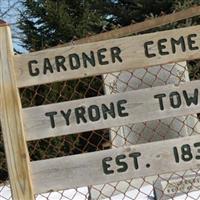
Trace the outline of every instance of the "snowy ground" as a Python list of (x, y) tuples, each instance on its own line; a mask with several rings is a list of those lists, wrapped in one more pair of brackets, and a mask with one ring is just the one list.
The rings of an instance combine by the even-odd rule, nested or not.
[[(65, 190), (66, 191), (48, 193), (40, 195), (37, 196), (36, 200), (87, 200), (88, 198), (88, 189), (87, 187), (84, 187), (80, 188), (76, 189), (78, 190), (73, 189)], [(153, 200), (154, 198), (152, 192), (152, 186), (146, 186), (142, 188), (141, 187), (141, 191), (138, 195), (138, 190), (135, 190), (129, 191), (125, 194), (127, 195), (121, 194), (112, 197), (111, 200)], [(174, 198), (174, 200), (200, 200), (200, 191), (198, 192), (192, 192), (187, 195), (184, 195)], [(3, 186), (1, 187), (0, 188), (0, 200), (11, 200), (11, 196), (10, 187), (8, 186)], [(108, 197), (107, 199), (103, 199), (105, 200), (109, 200)], [(145, 195), (149, 193), (149, 196)]]
[[(88, 194), (88, 189), (87, 187), (84, 187), (80, 188), (76, 189), (78, 190), (73, 189), (57, 192), (48, 193), (40, 195), (37, 196), (36, 200), (73, 200), (87, 200)], [(147, 195), (145, 195), (142, 193), (138, 194), (138, 190), (133, 190), (126, 193), (126, 196), (123, 195), (125, 194), (120, 194), (112, 197), (112, 200), (134, 200), (132, 199), (139, 200), (150, 200), (154, 198), (148, 198)], [(2, 186), (4, 187), (0, 187), (0, 200), (11, 200), (11, 196), (10, 187), (8, 186)], [(144, 192), (147, 194), (150, 194), (152, 190), (152, 187), (148, 187), (148, 186), (143, 188)], [(110, 199), (106, 199), (104, 200), (108, 200)]]

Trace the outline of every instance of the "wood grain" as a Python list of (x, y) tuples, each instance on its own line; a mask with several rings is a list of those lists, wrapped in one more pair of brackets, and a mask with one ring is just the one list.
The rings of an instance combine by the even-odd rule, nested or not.
[[(53, 82), (86, 77), (101, 74), (114, 72), (124, 70), (148, 67), (163, 64), (195, 59), (200, 58), (200, 53), (199, 49), (200, 45), (200, 26), (194, 26), (192, 27), (159, 32), (130, 37), (115, 39), (93, 43), (52, 49), (20, 55), (15, 55), (14, 60), (15, 66), (17, 70), (17, 86), (22, 87)], [(80, 58), (81, 65), (79, 69), (73, 70), (69, 67), (69, 55), (76, 53), (79, 57), (83, 52), (89, 55), (92, 50), (95, 55), (95, 67), (93, 66), (83, 67), (82, 58)], [(172, 53), (169, 41), (173, 38), (177, 40), (183, 36), (186, 43), (186, 49), (183, 53), (179, 45), (176, 52)], [(60, 72), (56, 71), (55, 56), (62, 56), (66, 59), (65, 66), (67, 71), (61, 70)], [(122, 59), (122, 63), (115, 59), (115, 62), (112, 61), (110, 49), (117, 46), (121, 51), (120, 56)], [(161, 40), (166, 39), (168, 42), (163, 45), (167, 45), (165, 51), (169, 51), (169, 55), (160, 55), (157, 45), (159, 40)], [(190, 50), (187, 43), (188, 35), (196, 33), (196, 38), (192, 38), (197, 43), (192, 46), (196, 46), (199, 48), (195, 50)], [(99, 64), (96, 53), (102, 48), (107, 50), (103, 54), (105, 57), (104, 61), (108, 61), (108, 64)], [(150, 45), (149, 49), (152, 54), (156, 53), (155, 57), (148, 58), (145, 54), (144, 45), (146, 41), (151, 41), (155, 44)], [(28, 62), (33, 60), (39, 63), (32, 65), (34, 71), (40, 70), (40, 74), (35, 76), (31, 76), (28, 69)], [(51, 64), (53, 73), (49, 71), (45, 74), (43, 74), (43, 70), (44, 60), (48, 61), (47, 58)]]
[[(195, 156), (199, 154), (197, 148), (193, 148), (193, 144), (200, 141), (200, 136), (191, 136), (178, 139), (169, 140), (143, 144), (108, 150), (91, 153), (86, 153), (81, 155), (77, 155), (46, 160), (32, 162), (33, 182), (35, 187), (36, 193), (59, 190), (90, 185), (95, 185), (108, 183), (123, 180), (128, 180), (133, 178), (144, 177), (171, 172), (175, 172), (185, 170), (199, 168), (200, 164), (200, 160), (195, 159)], [(173, 147), (177, 147), (179, 150), (183, 144), (190, 144), (194, 158), (187, 162), (180, 160), (180, 162), (176, 164), (173, 154)], [(128, 169), (124, 172), (117, 172), (117, 169), (123, 167), (115, 165), (115, 158), (120, 155), (124, 155), (127, 157), (120, 162), (126, 162), (128, 165)], [(110, 165), (109, 170), (113, 170), (114, 173), (107, 175), (104, 173), (102, 165), (102, 160), (107, 157), (113, 158), (106, 163)], [(133, 159), (130, 159), (129, 154), (135, 152), (140, 152), (141, 155), (138, 159), (139, 168), (135, 170)], [(150, 163), (150, 167), (146, 166)]]
[(10, 28), (7, 26), (3, 27), (0, 27), (0, 90), (0, 97), (1, 95), (0, 106), (1, 122), (5, 149), (10, 181), (12, 192), (12, 196), (14, 200), (32, 200), (34, 199), (33, 195), (32, 184), (30, 177), (29, 158), (26, 142), (24, 135), (24, 131), (22, 121), (21, 108), (21, 104), (18, 90), (16, 86), (16, 81), (13, 62), (13, 55)]
[[(23, 109), (23, 114), (25, 130), (27, 133), (27, 140), (33, 140), (51, 137), (71, 134), (93, 130), (108, 128), (130, 124), (154, 120), (184, 115), (187, 115), (200, 112), (200, 81), (193, 81), (191, 82), (183, 83), (178, 86), (176, 85), (168, 85), (144, 89), (132, 91), (116, 94), (97, 97), (87, 98), (79, 100), (65, 102)], [(100, 113), (100, 119), (92, 122), (88, 112), (89, 106), (98, 106)], [(84, 114), (86, 121), (80, 120), (80, 124), (77, 121), (75, 110), (78, 106), (84, 108), (86, 114)], [(113, 103), (115, 116), (108, 114), (106, 119), (103, 116), (102, 104), (105, 104), (109, 109), (111, 103)], [(178, 105), (176, 95), (169, 96), (172, 92), (176, 92), (180, 95), (181, 103), (179, 107), (175, 108), (171, 106), (171, 98), (174, 98), (174, 103)], [(120, 116), (118, 111), (117, 104), (122, 100), (127, 102), (120, 105), (124, 108), (123, 113), (128, 113), (128, 116)], [(50, 121), (50, 117), (44, 114), (50, 112), (58, 112), (54, 117), (55, 127), (52, 127)], [(196, 96), (196, 101), (193, 102), (188, 106), (185, 98), (183, 94), (183, 91), (187, 92), (187, 96), (188, 98)], [(153, 97), (159, 94), (164, 94), (167, 96), (163, 98), (163, 104), (164, 108), (162, 111), (158, 98)], [(67, 113), (70, 108), (71, 112), (69, 119), (69, 124), (67, 125), (65, 119), (60, 111)]]

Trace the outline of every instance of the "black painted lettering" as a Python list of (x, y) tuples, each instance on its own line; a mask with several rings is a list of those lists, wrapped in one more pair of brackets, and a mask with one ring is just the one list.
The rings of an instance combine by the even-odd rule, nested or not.
[(80, 124), (81, 122), (82, 119), (82, 122), (87, 123), (87, 121), (84, 115), (85, 115), (85, 111), (86, 112), (84, 107), (77, 107), (79, 108), (75, 108), (75, 115), (77, 123)]
[(155, 57), (157, 55), (154, 53), (150, 53), (149, 51), (149, 47), (147, 46), (152, 45), (155, 43), (153, 41), (149, 41), (144, 43), (145, 56), (149, 58)]
[(71, 109), (67, 109), (69, 110), (65, 113), (63, 110), (60, 111), (66, 122), (66, 125), (69, 126), (70, 124), (69, 118), (71, 114)]
[(99, 49), (97, 52), (97, 54), (98, 60), (100, 65), (105, 65), (109, 64), (109, 62), (105, 60), (104, 60), (106, 56), (105, 55), (104, 53), (108, 50), (105, 48), (101, 48), (103, 49)]
[(79, 55), (74, 53), (75, 54), (69, 54), (69, 60), (70, 68), (73, 70), (79, 69), (81, 64), (80, 65), (80, 60)]
[(185, 99), (187, 106), (189, 106), (193, 103), (195, 105), (199, 104), (198, 103), (198, 91), (197, 87), (194, 91), (194, 95), (189, 97), (188, 96), (187, 91), (183, 90), (183, 95)]
[(186, 51), (186, 47), (184, 37), (182, 36), (177, 40), (173, 38), (171, 38), (172, 53), (174, 53), (175, 55), (176, 51), (176, 45), (181, 45), (181, 48), (184, 53)]
[(48, 58), (44, 58), (44, 64), (43, 73), (46, 74), (47, 74), (48, 70), (50, 73), (53, 73), (53, 66), (51, 64), (49, 59)]
[(193, 156), (190, 145), (189, 144), (185, 144), (181, 146), (181, 150), (182, 154), (181, 156), (182, 160), (187, 162), (191, 160), (192, 160)]
[(139, 167), (138, 161), (138, 157), (142, 156), (141, 155), (141, 153), (139, 152), (135, 152), (130, 154), (129, 153), (129, 157), (132, 157), (133, 159), (133, 161), (135, 169), (138, 169)]
[(56, 56), (55, 58), (55, 62), (57, 70), (59, 73), (61, 71), (61, 67), (63, 71), (67, 71), (67, 69), (64, 64), (65, 62), (65, 57), (63, 56)]
[(36, 60), (32, 60), (28, 62), (28, 65), (29, 73), (31, 76), (35, 76), (39, 75), (39, 72), (40, 74), (39, 68), (35, 67), (33, 71), (33, 64), (38, 64), (38, 61)]
[(110, 107), (109, 108), (104, 104), (102, 104), (102, 108), (103, 118), (106, 119), (108, 118), (108, 114), (113, 118), (115, 118), (116, 117), (114, 108), (114, 104), (112, 103), (110, 103)]
[(158, 40), (158, 46), (159, 54), (162, 55), (168, 55), (169, 53), (170, 52), (164, 51), (166, 49), (166, 45), (164, 43), (168, 42), (167, 41), (167, 39), (162, 39)]
[(88, 63), (92, 66), (94, 67), (95, 65), (95, 61), (94, 52), (92, 51), (90, 51), (90, 56), (89, 56), (85, 53), (83, 51), (82, 56), (83, 61), (83, 65), (86, 69), (88, 67)]
[(173, 147), (174, 158), (175, 158), (176, 163), (180, 163), (178, 162), (180, 161), (177, 147)]
[[(194, 143), (194, 147), (198, 149), (196, 149), (197, 151), (197, 153), (195, 159), (199, 160), (200, 158), (200, 147), (199, 149), (200, 145), (200, 142), (196, 142), (198, 143)], [(198, 182), (199, 182), (199, 181), (198, 180)]]
[(195, 46), (196, 42), (195, 40), (192, 40), (197, 37), (197, 34), (190, 34), (190, 36), (189, 34), (187, 38), (188, 42), (188, 46), (190, 50), (197, 50), (200, 48), (197, 46)]
[(116, 159), (115, 160), (117, 165), (121, 167), (117, 169), (117, 172), (121, 173), (127, 171), (128, 167), (127, 163), (120, 160), (122, 160), (126, 158), (126, 155), (123, 154), (121, 155), (116, 156)]
[(45, 116), (49, 117), (50, 119), (51, 128), (55, 128), (55, 123), (54, 116), (57, 115), (57, 112), (48, 112), (44, 114), (46, 115)]
[(173, 108), (179, 108), (180, 107), (182, 102), (181, 101), (181, 97), (179, 93), (177, 92), (171, 92), (169, 96), (170, 100), (170, 103)]
[(107, 157), (102, 160), (103, 172), (107, 175), (115, 173), (114, 172), (114, 170), (112, 170), (108, 169), (112, 166), (106, 162), (112, 161), (112, 157)]
[(98, 121), (100, 118), (100, 112), (99, 107), (95, 105), (91, 105), (90, 107), (89, 105), (88, 111), (88, 115), (90, 120), (94, 122), (94, 121)]
[(120, 58), (121, 49), (118, 47), (112, 47), (111, 50), (111, 58), (113, 63), (115, 63), (117, 59), (120, 63), (121, 62), (123, 61), (121, 57)]
[(158, 98), (159, 100), (160, 110), (164, 110), (163, 98), (166, 97), (166, 94), (162, 93), (163, 94), (154, 95), (154, 98)]
[(127, 112), (122, 112), (126, 110), (126, 108), (122, 105), (127, 103), (127, 100), (119, 100), (117, 103), (117, 107), (119, 116), (121, 117), (125, 117), (129, 115)]

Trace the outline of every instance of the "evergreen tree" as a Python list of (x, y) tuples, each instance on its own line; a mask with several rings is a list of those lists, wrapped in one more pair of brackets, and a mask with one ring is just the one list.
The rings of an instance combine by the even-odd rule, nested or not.
[[(104, 0), (96, 2), (96, 6), (99, 8), (99, 13), (100, 11), (103, 17), (107, 20), (108, 24), (107, 29), (112, 29), (119, 26), (126, 26), (130, 24), (139, 22), (143, 21), (148, 18), (153, 18), (155, 17), (164, 15), (185, 9), (191, 7), (191, 6), (200, 4), (200, 0), (133, 0)], [(181, 22), (173, 23), (161, 28), (159, 27), (154, 30), (163, 29), (175, 28), (179, 26), (186, 26), (194, 24), (199, 22), (198, 19), (200, 18), (194, 18), (192, 19), (184, 20), (180, 23)]]
[[(164, 15), (176, 11), (184, 9), (193, 5), (194, 4), (200, 4), (199, 0), (125, 0), (50, 0), (22, 0), (24, 9), (21, 13), (19, 23), (19, 27), (22, 31), (24, 35), (23, 43), (25, 48), (33, 51), (57, 45), (58, 44), (68, 42), (71, 40), (80, 38), (95, 34), (107, 30), (113, 29), (119, 26), (124, 26), (143, 21), (147, 18)], [(195, 24), (197, 18), (194, 19), (186, 20), (181, 23), (176, 23), (166, 26), (164, 28), (183, 26), (190, 24)]]
[(125, 26), (130, 24), (133, 23), (144, 21), (148, 16), (153, 16), (151, 15), (158, 16), (163, 14), (167, 14), (171, 12), (172, 12), (173, 2), (175, 1), (171, 0), (133, 0), (105, 0), (101, 1), (98, 1), (97, 6), (98, 7), (99, 7), (102, 14), (107, 16), (107, 20), (110, 25), (116, 25)]
[(102, 18), (94, 7), (95, 0), (37, 0), (23, 0), (24, 11), (21, 12), (19, 23), (19, 27), (22, 31), (24, 35), (23, 43), (25, 48), (29, 50), (37, 50), (67, 42), (75, 38), (79, 38), (87, 36), (89, 34), (93, 34), (97, 33), (101, 31), (102, 23)]

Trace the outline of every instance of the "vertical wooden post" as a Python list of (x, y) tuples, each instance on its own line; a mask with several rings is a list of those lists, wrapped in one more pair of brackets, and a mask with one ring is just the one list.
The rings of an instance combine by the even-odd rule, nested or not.
[(16, 81), (14, 68), (13, 61), (13, 50), (11, 38), (11, 34), (9, 26), (5, 24), (0, 26), (0, 116), (2, 127), (5, 149), (10, 181), (13, 198), (15, 200), (33, 200), (34, 198), (31, 180), (30, 176), (29, 161), (30, 163), (24, 132), (23, 123), (22, 125), (21, 103), (18, 89), (16, 85)]

